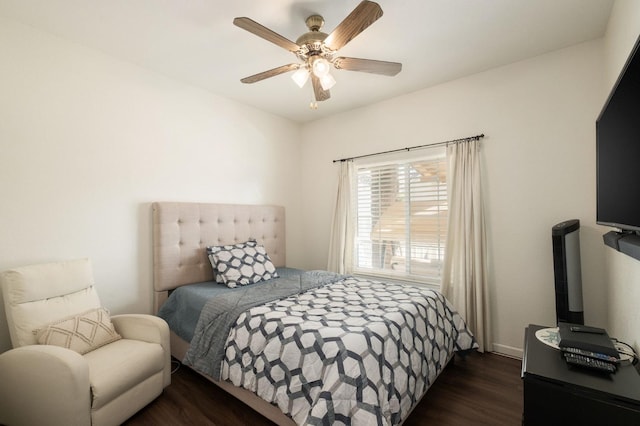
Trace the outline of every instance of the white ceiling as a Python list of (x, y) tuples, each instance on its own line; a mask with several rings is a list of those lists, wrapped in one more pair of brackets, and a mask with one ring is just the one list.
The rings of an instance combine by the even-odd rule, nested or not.
[(310, 84), (299, 90), (287, 73), (253, 84), (241, 84), (240, 78), (296, 61), (294, 54), (231, 24), (234, 17), (247, 16), (293, 41), (307, 30), (304, 21), (311, 14), (321, 14), (325, 20), (324, 32), (329, 33), (358, 5), (358, 0), (0, 0), (0, 15), (32, 26), (162, 74), (206, 89), (212, 92), (299, 122), (305, 122), (379, 101), (603, 36), (614, 0), (378, 0), (385, 14), (340, 51), (340, 55), (403, 63), (403, 69), (397, 76), (391, 77), (341, 70), (332, 72), (338, 82), (331, 91), (331, 99), (320, 103), (317, 111), (308, 108), (312, 94)]

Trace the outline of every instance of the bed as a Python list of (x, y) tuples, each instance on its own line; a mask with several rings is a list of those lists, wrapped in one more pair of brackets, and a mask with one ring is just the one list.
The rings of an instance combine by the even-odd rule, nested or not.
[[(153, 206), (154, 309), (170, 326), (172, 355), (277, 424), (368, 424), (395, 425), (403, 422), (456, 352), (476, 348), (477, 344), (461, 318), (441, 294), (418, 286), (408, 286), (319, 271), (304, 271), (286, 267), (285, 212), (281, 206), (156, 202)], [(258, 283), (230, 288), (216, 281), (223, 272), (215, 275), (206, 247), (231, 246), (259, 250), (267, 255), (276, 270)]]

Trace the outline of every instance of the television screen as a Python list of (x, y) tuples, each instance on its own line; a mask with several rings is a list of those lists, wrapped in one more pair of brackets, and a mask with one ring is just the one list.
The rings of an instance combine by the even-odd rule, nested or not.
[(640, 52), (638, 52), (639, 39), (634, 48), (596, 123), (597, 187), (597, 223), (619, 228), (623, 230), (640, 231)]

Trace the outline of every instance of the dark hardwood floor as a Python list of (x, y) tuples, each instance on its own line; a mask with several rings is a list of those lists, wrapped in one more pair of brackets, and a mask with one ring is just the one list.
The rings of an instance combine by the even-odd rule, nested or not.
[[(454, 363), (448, 366), (405, 422), (405, 426), (435, 425), (440, 426), (465, 426), (474, 425), (513, 426), (522, 424), (523, 391), (520, 375), (521, 361), (493, 354), (472, 353), (465, 358), (456, 357)], [(165, 389), (162, 395), (124, 424), (129, 426), (146, 425), (216, 425), (220, 426), (245, 425), (273, 425), (270, 421), (217, 387), (187, 367), (181, 366), (173, 376), (171, 385)]]

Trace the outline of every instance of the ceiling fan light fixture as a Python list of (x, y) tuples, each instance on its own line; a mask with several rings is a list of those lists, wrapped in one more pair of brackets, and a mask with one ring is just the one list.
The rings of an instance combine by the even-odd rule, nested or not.
[(305, 67), (301, 67), (294, 73), (293, 73), (291, 77), (296, 84), (301, 88), (304, 86), (309, 78), (309, 72), (307, 68)]
[(312, 63), (311, 67), (314, 74), (319, 78), (321, 78), (329, 74), (330, 69), (331, 65), (326, 59), (315, 55), (312, 59)]
[(336, 81), (334, 77), (329, 73), (327, 73), (327, 74), (321, 77), (320, 78), (320, 82), (323, 89), (324, 90), (330, 90), (336, 83)]

